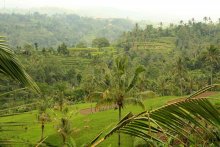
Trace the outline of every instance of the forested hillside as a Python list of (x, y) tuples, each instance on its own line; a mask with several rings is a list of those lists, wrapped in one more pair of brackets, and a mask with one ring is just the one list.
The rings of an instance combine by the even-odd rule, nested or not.
[[(182, 23), (175, 25), (171, 24), (167, 29), (162, 27), (156, 28), (151, 25), (146, 25), (146, 28), (140, 28), (138, 24), (130, 31), (124, 33), (108, 48), (109, 44), (102, 44), (103, 40), (99, 38), (93, 40), (93, 48), (86, 48), (86, 45), (77, 43), (77, 47), (69, 47), (63, 44), (53, 48), (52, 47), (44, 48), (40, 47), (36, 44), (20, 47), (15, 50), (27, 70), (39, 85), (46, 96), (53, 97), (57, 91), (63, 91), (65, 96), (72, 101), (84, 101), (83, 98), (87, 96), (92, 92), (100, 90), (99, 82), (107, 80), (106, 73), (98, 72), (106, 68), (112, 68), (114, 60), (117, 56), (125, 55), (129, 60), (130, 69), (134, 69), (137, 65), (141, 65), (147, 70), (142, 75), (137, 88), (138, 92), (152, 91), (159, 95), (184, 95), (189, 94), (201, 88), (206, 85), (219, 82), (220, 66), (219, 62), (220, 58), (219, 48), (220, 44), (219, 38), (220, 34), (220, 24), (215, 24), (211, 22), (195, 22), (190, 20), (189, 23)], [(101, 45), (95, 47), (94, 42)], [(12, 39), (21, 39), (15, 37)]]
[(75, 46), (77, 42), (83, 41), (91, 45), (91, 41), (96, 37), (105, 37), (112, 41), (116, 39), (123, 31), (127, 31), (131, 29), (133, 25), (132, 21), (124, 19), (108, 19), (81, 17), (77, 15), (73, 14), (58, 14), (50, 15), (42, 14), (35, 12), (37, 13), (22, 15), (24, 14), (0, 14), (0, 34), (8, 37), (10, 44), (15, 47), (18, 46), (22, 46), (26, 44), (32, 44), (37, 43), (41, 47), (54, 47), (64, 42), (69, 46)]
[(138, 24), (134, 27), (132, 31), (125, 32), (118, 41), (118, 46), (123, 47), (127, 52), (133, 52), (129, 55), (133, 58), (138, 58), (139, 62), (147, 68), (146, 77), (146, 81), (144, 82), (146, 89), (150, 89), (158, 93), (171, 95), (176, 94), (188, 94), (205, 85), (219, 82), (220, 60), (219, 54), (220, 42), (220, 23), (213, 23), (211, 18), (205, 17), (203, 22), (197, 22), (193, 19), (186, 22), (180, 21), (180, 24), (172, 24), (168, 27), (164, 29), (162, 21), (159, 28), (155, 28), (151, 25), (146, 25), (145, 29), (140, 28)]

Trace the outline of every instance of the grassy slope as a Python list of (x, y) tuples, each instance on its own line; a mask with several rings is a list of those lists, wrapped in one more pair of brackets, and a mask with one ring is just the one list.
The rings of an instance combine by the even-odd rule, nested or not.
[[(77, 146), (81, 146), (86, 143), (90, 141), (102, 131), (106, 132), (110, 129), (117, 123), (118, 117), (118, 110), (109, 110), (86, 115), (76, 114), (72, 119), (72, 124), (75, 130), (73, 134), (73, 138), (75, 139)], [(0, 122), (12, 121), (25, 122), (29, 122), (28, 128), (25, 132), (25, 127), (16, 127), (18, 131), (12, 131), (5, 133), (1, 133), (1, 136), (8, 137), (14, 137), (15, 140), (23, 140), (33, 144), (37, 142), (40, 138), (41, 131), (40, 128), (40, 123), (37, 123), (36, 115), (38, 111), (33, 111), (29, 113), (14, 116), (4, 117), (0, 118)], [(47, 141), (51, 144), (55, 145), (60, 146), (61, 140), (60, 136), (56, 133), (56, 127), (57, 121), (52, 120), (54, 122), (47, 123), (45, 127), (45, 136), (48, 136)], [(168, 101), (177, 98), (173, 96), (167, 96), (165, 97), (160, 97), (148, 99), (144, 101), (147, 110), (159, 107), (166, 103)], [(99, 146), (105, 147), (111, 145), (112, 147), (117, 145), (117, 133), (103, 143)], [(142, 109), (136, 106), (128, 105), (123, 110), (123, 116), (129, 112), (137, 113), (142, 111)], [(133, 138), (129, 136), (122, 135), (122, 146), (126, 147), (130, 147), (133, 143)], [(70, 110), (75, 111), (86, 108), (90, 108), (91, 104), (87, 103), (83, 104), (78, 104), (74, 106), (70, 106)], [(216, 96), (212, 96), (209, 98), (220, 98), (220, 92)], [(48, 111), (51, 115), (53, 117), (51, 110)], [(93, 106), (96, 104), (92, 104)], [(55, 112), (59, 114), (59, 112)]]
[[(47, 61), (54, 59), (61, 62), (60, 63), (66, 66), (71, 66), (81, 70), (85, 69), (86, 66), (92, 61), (92, 57), (101, 56), (105, 57), (106, 56), (120, 54), (120, 52), (117, 52), (117, 49), (113, 47), (105, 47), (100, 49), (96, 48), (68, 48), (68, 49), (70, 52), (70, 56), (51, 55), (47, 57)], [(152, 41), (148, 41), (143, 44), (144, 43), (139, 43), (138, 48), (138, 50), (146, 51), (150, 51), (156, 53), (158, 52), (163, 53), (168, 53), (174, 49), (175, 47), (175, 38), (169, 37), (162, 37)], [(123, 51), (122, 47), (119, 51)], [(134, 46), (134, 50), (136, 49)]]
[[(107, 111), (97, 112), (97, 113), (86, 115), (76, 114), (72, 119), (72, 124), (75, 129), (73, 136), (78, 146), (88, 142), (91, 140), (99, 133), (104, 129), (111, 128), (117, 123), (118, 117), (118, 110), (109, 110)], [(4, 117), (0, 118), (0, 122), (14, 121), (15, 122), (29, 122), (26, 131), (24, 126), (14, 127), (17, 131), (4, 132), (4, 138), (10, 137), (14, 137), (15, 140), (22, 140), (27, 141), (31, 143), (36, 143), (40, 138), (41, 131), (40, 128), (40, 123), (37, 122), (37, 111), (33, 111), (29, 113), (14, 116)], [(57, 122), (53, 120), (53, 122), (47, 123), (45, 127), (45, 136), (48, 136), (47, 142), (55, 145), (60, 144), (61, 138), (57, 135), (56, 130), (56, 126)], [(174, 97), (157, 97), (159, 98), (154, 98), (146, 100), (144, 102), (147, 109), (155, 108), (164, 104), (169, 100), (176, 98)], [(143, 110), (141, 108), (130, 105), (123, 109), (123, 115), (131, 111), (135, 114)], [(117, 146), (117, 134), (112, 137), (101, 145), (106, 146), (111, 144), (113, 146)], [(128, 136), (122, 136), (122, 142), (123, 146), (132, 146), (132, 138)], [(70, 109), (74, 111), (79, 110), (85, 108), (90, 108), (90, 104), (79, 104), (75, 106), (70, 106)], [(54, 116), (49, 109), (48, 113), (49, 112), (53, 118)]]
[[(175, 37), (162, 37), (158, 38), (154, 40), (144, 42), (140, 42), (135, 45), (138, 45), (138, 50), (145, 50), (150, 51), (156, 53), (168, 53), (174, 49), (175, 47)], [(137, 46), (135, 46), (134, 49), (137, 49)]]

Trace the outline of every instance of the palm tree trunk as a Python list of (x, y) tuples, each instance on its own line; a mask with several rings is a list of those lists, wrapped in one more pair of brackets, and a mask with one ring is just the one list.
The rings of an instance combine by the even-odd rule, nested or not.
[(90, 108), (92, 114), (93, 112), (93, 108), (91, 103)]
[(182, 81), (180, 81), (181, 91), (181, 97), (183, 94), (183, 90)]
[(211, 75), (210, 82), (212, 86), (213, 83), (213, 68), (211, 66)]
[[(118, 131), (118, 147), (120, 147), (121, 143), (120, 140), (121, 140), (120, 131)], [(119, 104), (119, 121), (121, 121), (121, 106)]]
[(41, 140), (43, 140), (44, 132), (44, 122), (42, 122), (41, 129)]
[(66, 142), (66, 138), (64, 134), (62, 135), (63, 143), (62, 147), (65, 147)]

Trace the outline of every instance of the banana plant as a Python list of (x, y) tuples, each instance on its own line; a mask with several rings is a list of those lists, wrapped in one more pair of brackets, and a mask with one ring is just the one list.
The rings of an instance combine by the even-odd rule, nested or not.
[(101, 138), (102, 135), (99, 134), (88, 146), (95, 147), (108, 138), (113, 134), (119, 131), (122, 133), (131, 135), (142, 139), (152, 146), (156, 146), (155, 143), (160, 144), (166, 145), (168, 141), (171, 137), (173, 139), (173, 143), (170, 143), (170, 145), (175, 145), (175, 143), (182, 144), (186, 146), (193, 145), (197, 145), (201, 144), (207, 146), (211, 144), (218, 146), (220, 143), (220, 113), (212, 104), (207, 98), (196, 98), (196, 96), (206, 91), (220, 85), (212, 85), (206, 87), (191, 95), (184, 100), (163, 106), (153, 110), (149, 111), (144, 111), (134, 116), (132, 113), (127, 114), (112, 130)]

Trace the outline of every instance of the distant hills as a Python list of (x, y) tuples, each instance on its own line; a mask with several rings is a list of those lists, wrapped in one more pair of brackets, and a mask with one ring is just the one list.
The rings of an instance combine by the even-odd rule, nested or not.
[(67, 11), (61, 13), (55, 13), (56, 11), (48, 8), (48, 13), (45, 9), (45, 14), (39, 13), (37, 12), (18, 9), (14, 10), (9, 10), (1, 11), (0, 16), (0, 35), (8, 36), (7, 37), (11, 45), (16, 46), (22, 46), (25, 44), (32, 44), (37, 43), (41, 47), (55, 47), (63, 42), (64, 42), (69, 46), (73, 46), (77, 43), (81, 41), (85, 42), (89, 45), (94, 38), (99, 37), (105, 37), (111, 41), (115, 40), (118, 37), (125, 31), (131, 30), (134, 26), (134, 22), (128, 19), (114, 18), (98, 18), (84, 17), (74, 14), (70, 14), (74, 12), (67, 13)]
[(25, 14), (37, 12), (43, 14), (51, 15), (56, 14), (75, 14), (80, 16), (98, 18), (116, 18), (131, 19), (137, 21), (146, 20), (148, 23), (159, 22), (161, 21), (161, 19), (150, 13), (143, 12), (131, 10), (119, 9), (111, 7), (97, 7), (79, 8), (75, 8), (69, 9), (54, 7), (37, 7), (35, 8), (13, 8), (3, 9), (5, 8), (0, 8), (0, 12), (5, 13), (14, 13)]

